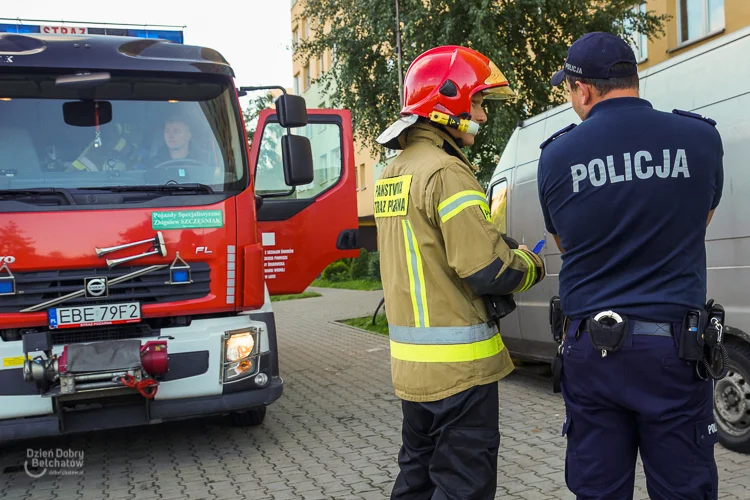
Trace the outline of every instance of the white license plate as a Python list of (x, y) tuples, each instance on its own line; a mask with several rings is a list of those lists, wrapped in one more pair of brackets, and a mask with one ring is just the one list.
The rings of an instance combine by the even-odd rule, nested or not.
[(134, 323), (141, 322), (141, 310), (139, 302), (133, 303), (123, 303), (100, 305), (67, 307), (61, 308), (52, 308), (48, 310), (48, 322), (51, 329), (73, 328)]

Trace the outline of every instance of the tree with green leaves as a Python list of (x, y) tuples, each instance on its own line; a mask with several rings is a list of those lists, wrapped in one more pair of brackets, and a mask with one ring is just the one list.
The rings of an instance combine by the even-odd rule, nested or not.
[(272, 93), (268, 92), (260, 96), (253, 98), (243, 112), (243, 117), (248, 138), (248, 145), (251, 146), (257, 123), (260, 112), (264, 109), (272, 107), (274, 100)]
[[(642, 1), (633, 0), (398, 0), (403, 74), (417, 56), (432, 47), (443, 45), (464, 45), (485, 54), (500, 68), (519, 97), (516, 101), (495, 103), (487, 101), (489, 120), (467, 155), (480, 169), (478, 176), (481, 183), (487, 182), (506, 143), (518, 122), (566, 101), (566, 94), (550, 86), (549, 79), (562, 66), (571, 43), (588, 31), (607, 31), (630, 40), (628, 30), (637, 30), (651, 38), (664, 34), (663, 24), (669, 17), (635, 9)], [(401, 106), (399, 97), (396, 31), (396, 8), (394, 0), (304, 0), (305, 4), (300, 17), (312, 20), (310, 39), (300, 41), (295, 56), (303, 61), (319, 57), (327, 51), (333, 51), (333, 67), (318, 80), (323, 93), (330, 96), (332, 107), (351, 109), (356, 136), (369, 148), (383, 151), (374, 139), (398, 117)]]
[[(265, 126), (263, 138), (257, 160), (256, 175), (263, 177), (262, 190), (256, 184), (256, 189), (259, 194), (274, 192), (279, 193), (287, 192), (290, 188), (285, 183), (282, 169), (277, 168), (282, 162), (281, 139), (286, 130), (277, 123), (269, 123)], [(243, 116), (248, 138), (248, 145), (252, 148), (252, 141), (255, 133), (260, 112), (268, 108), (275, 109), (273, 96), (270, 92), (258, 97), (253, 98), (243, 112)]]

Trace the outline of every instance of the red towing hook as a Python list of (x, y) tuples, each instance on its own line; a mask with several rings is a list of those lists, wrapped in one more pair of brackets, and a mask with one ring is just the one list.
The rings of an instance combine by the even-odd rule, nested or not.
[(131, 374), (127, 374), (119, 380), (126, 386), (137, 390), (144, 397), (151, 400), (156, 394), (158, 390), (158, 382), (150, 378), (146, 378), (139, 382)]

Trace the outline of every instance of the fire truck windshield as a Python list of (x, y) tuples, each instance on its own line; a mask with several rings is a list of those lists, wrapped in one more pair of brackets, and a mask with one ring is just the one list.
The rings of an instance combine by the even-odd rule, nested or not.
[[(235, 191), (246, 185), (243, 148), (245, 148), (231, 80), (216, 75), (148, 77), (142, 76), (114, 76), (102, 82), (78, 84), (51, 74), (0, 74), (0, 190), (60, 188), (72, 193), (92, 193), (91, 188), (118, 186), (122, 192), (130, 186), (143, 192), (145, 186), (159, 186), (180, 184), (207, 185), (216, 193)], [(204, 193), (201, 189), (183, 191), (193, 195)]]

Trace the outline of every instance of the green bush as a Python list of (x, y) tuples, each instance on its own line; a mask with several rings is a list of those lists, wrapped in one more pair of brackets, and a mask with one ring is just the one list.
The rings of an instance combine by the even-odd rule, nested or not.
[(369, 274), (369, 254), (365, 248), (361, 248), (359, 257), (354, 260), (350, 268), (350, 274), (352, 279), (364, 279), (368, 278)]
[(350, 271), (345, 262), (337, 261), (332, 263), (324, 269), (322, 274), (322, 278), (330, 282), (339, 282), (348, 279)]
[(380, 266), (380, 259), (379, 252), (375, 251), (377, 252), (373, 252), (369, 255), (368, 272), (368, 276), (369, 278), (377, 281), (381, 281)]

